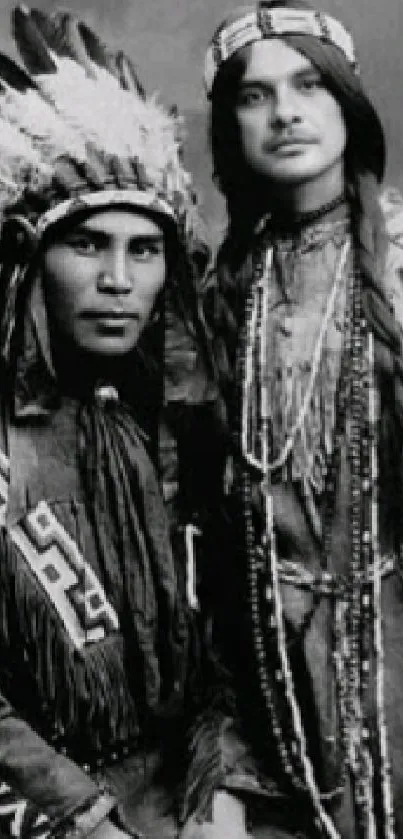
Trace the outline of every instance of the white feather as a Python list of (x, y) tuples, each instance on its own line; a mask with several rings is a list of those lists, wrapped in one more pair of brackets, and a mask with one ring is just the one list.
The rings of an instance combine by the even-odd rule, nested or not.
[(38, 189), (50, 182), (57, 160), (61, 156), (68, 156), (77, 162), (85, 160), (88, 147), (95, 149), (104, 161), (111, 154), (125, 160), (137, 160), (144, 169), (153, 191), (163, 196), (172, 206), (180, 194), (183, 206), (180, 212), (183, 216), (191, 206), (191, 179), (181, 164), (179, 148), (181, 123), (178, 119), (169, 115), (154, 96), (145, 101), (134, 91), (123, 90), (113, 75), (91, 62), (91, 73), (73, 59), (59, 56), (49, 50), (57, 72), (36, 76), (35, 81), (41, 92), (30, 90), (24, 93), (9, 89), (0, 98), (0, 206), (8, 205), (14, 195), (21, 196), (26, 186)]

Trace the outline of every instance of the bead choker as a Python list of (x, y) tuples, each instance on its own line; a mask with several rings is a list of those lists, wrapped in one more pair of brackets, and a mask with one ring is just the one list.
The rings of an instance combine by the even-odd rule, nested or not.
[(299, 227), (306, 226), (315, 222), (342, 206), (346, 200), (344, 192), (335, 198), (319, 207), (312, 210), (293, 213), (282, 211), (277, 214), (271, 213), (271, 221), (275, 226), (288, 227)]

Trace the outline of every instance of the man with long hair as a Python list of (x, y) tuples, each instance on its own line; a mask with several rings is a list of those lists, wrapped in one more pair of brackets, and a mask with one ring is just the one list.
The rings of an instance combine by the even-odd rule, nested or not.
[[(143, 91), (130, 60), (107, 49), (87, 26), (64, 12), (49, 16), (23, 7), (13, 14), (14, 35), (27, 70), (0, 55), (0, 293), (1, 297), (0, 490), (0, 833), (2, 837), (84, 837), (122, 839), (126, 836), (173, 837), (177, 832), (173, 793), (184, 698), (190, 694), (188, 671), (194, 661), (192, 568), (188, 571), (179, 527), (191, 528), (192, 486), (188, 438), (202, 440), (206, 419), (194, 424), (214, 397), (208, 381), (208, 352), (203, 353), (203, 329), (197, 314), (195, 259), (202, 259), (194, 196), (189, 176), (182, 165), (179, 120)], [(162, 482), (171, 517), (169, 521), (161, 493)]]
[(210, 581), (206, 576), (205, 607), (213, 612), (210, 633), (229, 675), (224, 703), (216, 700), (195, 726), (187, 812), (194, 815), (186, 836), (246, 836), (248, 818), (253, 836), (396, 837), (403, 832), (403, 718), (400, 699), (403, 678), (401, 564), (402, 524), (402, 434), (403, 212), (399, 194), (380, 190), (386, 158), (382, 123), (367, 96), (360, 77), (352, 38), (340, 22), (299, 0), (264, 1), (232, 11), (216, 32), (207, 53), (205, 80), (211, 107), (211, 141), (215, 178), (227, 202), (229, 225), (205, 294), (205, 312), (211, 324), (217, 365), (228, 416), (228, 458), (223, 483), (226, 498), (220, 523), (210, 528), (215, 544)]

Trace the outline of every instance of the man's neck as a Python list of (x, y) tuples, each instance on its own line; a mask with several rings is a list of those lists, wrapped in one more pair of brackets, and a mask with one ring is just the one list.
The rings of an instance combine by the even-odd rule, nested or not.
[(336, 167), (324, 173), (316, 179), (297, 184), (288, 184), (283, 182), (277, 185), (270, 184), (270, 199), (271, 209), (275, 208), (283, 217), (287, 216), (291, 219), (296, 216), (310, 213), (328, 205), (344, 193), (345, 187), (344, 175), (340, 167)]
[(125, 359), (83, 353), (71, 347), (69, 348), (65, 345), (62, 350), (53, 354), (55, 366), (59, 383), (63, 391), (72, 395), (78, 395), (91, 392), (95, 385), (102, 382), (109, 385), (113, 385), (119, 390), (124, 373)]

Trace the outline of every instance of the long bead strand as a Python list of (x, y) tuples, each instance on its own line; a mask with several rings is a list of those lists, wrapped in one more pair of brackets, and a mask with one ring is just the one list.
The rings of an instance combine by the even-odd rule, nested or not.
[(379, 514), (378, 495), (379, 469), (378, 462), (380, 405), (379, 394), (375, 378), (374, 339), (372, 333), (369, 333), (368, 340), (369, 372), (369, 425), (370, 447), (370, 470), (369, 485), (373, 563), (373, 626), (374, 640), (376, 693), (376, 714), (380, 761), (381, 794), (383, 811), (382, 816), (385, 839), (392, 839), (396, 837), (391, 770), (389, 754), (384, 702), (384, 652), (382, 630), (382, 565), (379, 544), (378, 528)]
[[(268, 432), (268, 417), (264, 416), (267, 411), (265, 386), (263, 387), (264, 399), (260, 407), (260, 422), (256, 423), (256, 406), (242, 404), (241, 444), (246, 461), (255, 468), (259, 467), (263, 478), (265, 521), (264, 546), (267, 552), (269, 569), (269, 582), (271, 602), (271, 616), (277, 644), (277, 652), (280, 662), (280, 670), (276, 672), (277, 680), (282, 683), (282, 691), (292, 723), (292, 738), (293, 750), (298, 759), (299, 769), (313, 808), (316, 815), (315, 822), (317, 829), (331, 839), (339, 839), (339, 834), (323, 806), (319, 789), (316, 783), (312, 764), (307, 752), (307, 745), (299, 706), (295, 693), (293, 678), (286, 645), (286, 637), (278, 574), (278, 565), (273, 525), (272, 497), (269, 482), (271, 469), (273, 465), (269, 463), (267, 443), (260, 440), (260, 453), (266, 457), (259, 462), (256, 456), (256, 447), (249, 435), (251, 427), (250, 418), (254, 417), (252, 425)], [(246, 401), (251, 393), (253, 350), (253, 344), (256, 337), (262, 341), (264, 346), (258, 356), (266, 369), (267, 362), (267, 350), (266, 343), (267, 323), (263, 314), (263, 324), (259, 324), (258, 309), (259, 294), (252, 287), (251, 298), (247, 303), (246, 314), (244, 357), (245, 362), (242, 395)], [(333, 309), (336, 289), (342, 278), (342, 268), (347, 257), (349, 245), (347, 242), (343, 248), (331, 295), (332, 304), (328, 306), (326, 325)], [(315, 368), (320, 362), (321, 347), (325, 336), (325, 328), (322, 327), (315, 352)], [(252, 594), (252, 620), (258, 617), (259, 604), (255, 590)], [(264, 640), (256, 637), (257, 653), (264, 665)], [(287, 741), (285, 732), (281, 732), (281, 743), (280, 756), (284, 756), (284, 748)], [(249, 556), (249, 568), (255, 565), (254, 556)], [(293, 434), (287, 442), (286, 450), (289, 445), (291, 452)], [(268, 271), (263, 273), (263, 281), (268, 281)], [(305, 411), (309, 401), (305, 400), (303, 407)], [(261, 311), (266, 312), (268, 306), (262, 306)], [(255, 539), (255, 534), (251, 532), (249, 537)], [(262, 382), (262, 371), (260, 371), (260, 382)]]

